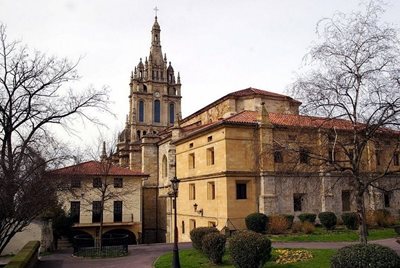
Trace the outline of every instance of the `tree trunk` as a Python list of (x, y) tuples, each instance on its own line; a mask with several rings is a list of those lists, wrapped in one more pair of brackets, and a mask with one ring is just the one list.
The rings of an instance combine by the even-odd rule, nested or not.
[(368, 233), (366, 222), (366, 216), (365, 209), (364, 196), (362, 191), (358, 190), (356, 194), (356, 199), (357, 211), (359, 219), (359, 242), (364, 245), (368, 244), (367, 243), (367, 239)]

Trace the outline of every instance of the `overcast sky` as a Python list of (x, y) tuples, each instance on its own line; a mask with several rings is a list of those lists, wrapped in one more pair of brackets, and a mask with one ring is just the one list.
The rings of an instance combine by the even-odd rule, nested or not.
[[(359, 8), (359, 1), (352, 0), (207, 0), (78, 0), (0, 0), (0, 21), (7, 25), (9, 39), (20, 39), (29, 46), (51, 55), (69, 58), (74, 61), (83, 56), (78, 68), (81, 77), (80, 88), (90, 85), (98, 87), (108, 84), (113, 103), (111, 108), (118, 118), (106, 119), (110, 129), (101, 131), (110, 135), (123, 127), (128, 108), (129, 81), (130, 73), (141, 58), (148, 56), (150, 46), (151, 28), (154, 21), (154, 6), (158, 7), (158, 19), (161, 29), (161, 39), (162, 49), (176, 71), (180, 71), (182, 86), (182, 112), (185, 117), (224, 95), (250, 86), (274, 92), (283, 93), (285, 89), (294, 79), (302, 63), (302, 58), (317, 37), (315, 33), (316, 25), (319, 19), (332, 16), (335, 11), (349, 12)], [(387, 11), (384, 16), (387, 22), (400, 26), (400, 1), (388, 1)], [(82, 143), (90, 143), (87, 133), (94, 133), (91, 128), (80, 135)], [(90, 127), (86, 125), (78, 130), (83, 130)]]

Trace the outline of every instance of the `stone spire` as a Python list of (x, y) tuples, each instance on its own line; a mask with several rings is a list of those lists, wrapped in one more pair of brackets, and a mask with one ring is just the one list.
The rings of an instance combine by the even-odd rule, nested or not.
[(155, 18), (155, 21), (153, 25), (151, 33), (152, 33), (152, 40), (151, 44), (150, 53), (152, 56), (152, 60), (153, 64), (158, 64), (156, 65), (162, 66), (163, 62), (163, 56), (161, 48), (160, 33), (161, 32), (160, 27), (157, 20), (157, 15)]

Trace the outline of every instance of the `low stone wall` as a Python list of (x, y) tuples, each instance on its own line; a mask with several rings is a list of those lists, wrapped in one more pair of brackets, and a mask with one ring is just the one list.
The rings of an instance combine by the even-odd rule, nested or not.
[(34, 268), (38, 260), (38, 250), (40, 246), (40, 242), (38, 241), (30, 241), (17, 253), (5, 267), (6, 268)]

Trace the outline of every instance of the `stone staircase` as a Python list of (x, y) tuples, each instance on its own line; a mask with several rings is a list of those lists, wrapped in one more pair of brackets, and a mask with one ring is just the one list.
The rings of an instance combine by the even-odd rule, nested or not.
[(59, 250), (68, 249), (72, 249), (73, 247), (72, 243), (67, 239), (68, 238), (63, 237), (62, 238), (58, 240), (58, 245), (57, 249)]

